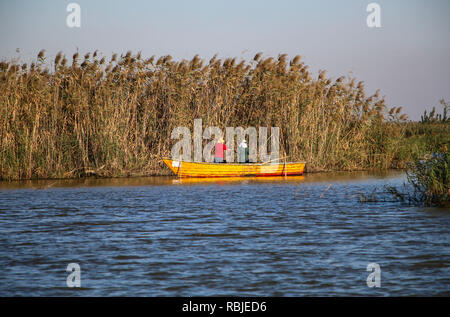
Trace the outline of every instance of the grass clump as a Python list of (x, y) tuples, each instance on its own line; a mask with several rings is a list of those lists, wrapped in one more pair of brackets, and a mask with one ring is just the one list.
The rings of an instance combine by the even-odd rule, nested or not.
[(409, 187), (405, 186), (408, 191), (402, 192), (394, 187), (388, 187), (388, 191), (401, 201), (407, 201), (414, 204), (428, 206), (433, 206), (450, 207), (450, 181), (449, 152), (444, 147), (444, 151), (429, 156), (423, 160), (417, 160), (409, 164), (407, 168), (407, 179)]

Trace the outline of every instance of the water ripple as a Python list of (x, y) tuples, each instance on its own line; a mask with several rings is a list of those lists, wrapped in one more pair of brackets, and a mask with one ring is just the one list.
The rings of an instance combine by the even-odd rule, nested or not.
[[(346, 173), (326, 178), (308, 175), (294, 181), (263, 181), (188, 183), (174, 182), (172, 178), (128, 180), (121, 186), (118, 180), (96, 182), (92, 187), (87, 180), (82, 187), (60, 181), (51, 189), (36, 191), (22, 185), (0, 184), (0, 295), (5, 296), (239, 296), (293, 296), (430, 295), (447, 296), (450, 292), (450, 251), (449, 244), (450, 210), (411, 207), (392, 202), (359, 203), (351, 194), (360, 191), (370, 192), (386, 182), (401, 184), (404, 176), (382, 177)], [(366, 286), (367, 264), (377, 262), (381, 266), (382, 288), (370, 288)], [(82, 289), (66, 288), (67, 265), (73, 262), (80, 264)]]

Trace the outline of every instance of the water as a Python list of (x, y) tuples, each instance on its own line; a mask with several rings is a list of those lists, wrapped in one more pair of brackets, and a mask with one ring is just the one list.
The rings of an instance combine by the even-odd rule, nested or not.
[[(449, 249), (450, 210), (444, 209), (411, 207), (390, 200), (363, 204), (358, 201), (357, 192), (370, 193), (386, 184), (401, 185), (405, 178), (402, 174), (339, 173), (335, 174), (314, 174), (287, 179), (256, 179), (183, 181), (168, 177), (70, 181), (45, 181), (0, 183), (0, 296), (307, 296), (359, 296), (450, 295)], [(66, 283), (68, 263), (78, 263), (81, 268), (81, 288), (69, 288)], [(381, 270), (381, 287), (368, 288), (366, 281), (370, 273), (366, 270), (369, 263), (378, 263)]]

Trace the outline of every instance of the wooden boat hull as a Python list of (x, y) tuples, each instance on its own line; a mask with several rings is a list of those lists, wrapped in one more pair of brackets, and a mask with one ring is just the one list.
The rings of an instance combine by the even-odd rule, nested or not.
[(305, 167), (305, 162), (265, 164), (249, 163), (214, 163), (178, 161), (170, 159), (163, 159), (164, 163), (171, 169), (174, 174), (180, 177), (262, 177), (281, 176), (302, 175)]

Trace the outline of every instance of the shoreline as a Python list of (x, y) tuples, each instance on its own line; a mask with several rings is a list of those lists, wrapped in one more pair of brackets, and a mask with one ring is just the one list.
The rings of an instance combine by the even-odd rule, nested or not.
[[(34, 178), (8, 179), (0, 179), (0, 183), (8, 183), (30, 181), (53, 181), (86, 180), (92, 180), (99, 179), (97, 180), (132, 179), (142, 178), (157, 177), (172, 177), (177, 180), (179, 178), (169, 170), (166, 171), (162, 171), (158, 173), (154, 173), (148, 174), (144, 173), (140, 174), (136, 173), (122, 176), (118, 175), (114, 176), (106, 176), (94, 175), (78, 177)], [(405, 168), (391, 168), (387, 169), (373, 168), (368, 169), (339, 170), (313, 170), (309, 171), (305, 170), (304, 174), (298, 176), (311, 175), (325, 174), (346, 173), (362, 173), (360, 172), (375, 173), (373, 174), (380, 173), (380, 174), (387, 173), (398, 172), (400, 173), (406, 170)], [(258, 178), (264, 179), (264, 177), (255, 177)], [(284, 178), (284, 176), (280, 176), (280, 178)], [(293, 176), (285, 176), (288, 178)], [(208, 179), (208, 176), (203, 178)], [(246, 177), (238, 177), (241, 178), (248, 178)], [(189, 178), (194, 178), (192, 177), (186, 177)]]

